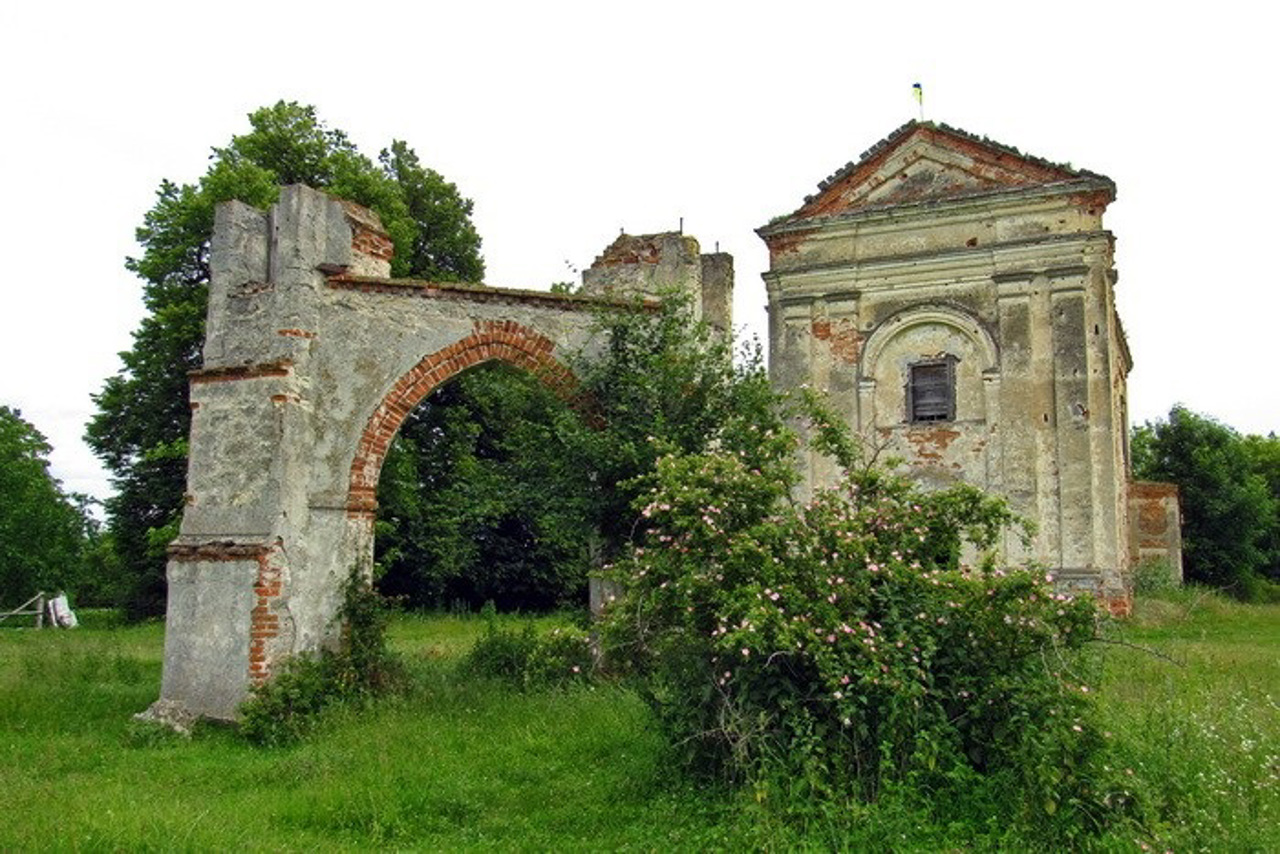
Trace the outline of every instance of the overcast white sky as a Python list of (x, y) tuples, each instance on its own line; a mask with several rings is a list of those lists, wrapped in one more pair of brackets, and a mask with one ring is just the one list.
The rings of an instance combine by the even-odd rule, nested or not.
[(491, 285), (537, 287), (572, 277), (618, 233), (674, 229), (680, 217), (708, 252), (717, 242), (737, 260), (736, 322), (762, 331), (766, 253), (752, 229), (792, 209), (824, 178), (916, 114), (910, 84), (924, 83), (927, 116), (1057, 161), (1109, 175), (1119, 187), (1106, 224), (1117, 235), (1118, 299), (1136, 363), (1129, 384), (1134, 420), (1160, 418), (1178, 401), (1249, 433), (1280, 430), (1280, 384), (1263, 356), (1280, 336), (1280, 276), (1271, 258), (1280, 228), (1280, 170), (1275, 168), (1276, 11), (1264, 3), (1165, 3), (751, 3), (379, 2), (5, 3), (0, 11), (0, 161), (4, 171), (0, 242), (6, 269), (0, 306), (0, 403), (18, 407), (54, 443), (53, 470), (69, 489), (107, 495), (106, 477), (80, 439), (94, 393), (113, 371), (140, 316), (139, 285), (121, 266), (161, 178), (194, 182), (205, 169), (209, 148), (247, 130), (246, 113), (282, 98), (309, 103), (372, 157), (395, 137), (404, 139), (473, 200)]

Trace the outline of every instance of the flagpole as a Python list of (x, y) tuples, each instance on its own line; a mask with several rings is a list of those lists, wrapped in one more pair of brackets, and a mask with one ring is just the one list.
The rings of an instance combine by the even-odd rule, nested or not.
[(923, 88), (921, 83), (917, 82), (912, 85), (913, 93), (919, 105), (919, 120), (923, 123), (924, 119), (923, 96)]

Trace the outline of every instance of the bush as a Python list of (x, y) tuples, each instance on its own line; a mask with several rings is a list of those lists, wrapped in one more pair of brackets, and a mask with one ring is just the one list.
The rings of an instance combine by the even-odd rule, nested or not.
[[(802, 506), (792, 503), (770, 467), (790, 464), (790, 453), (761, 462), (736, 449), (661, 458), (638, 507), (647, 540), (613, 571), (626, 594), (607, 609), (603, 627), (609, 664), (633, 676), (690, 768), (762, 786), (772, 778), (820, 799), (875, 799), (890, 789), (914, 791), (941, 809), (984, 795), (1023, 821), (1074, 834), (1104, 812), (1095, 778), (1102, 739), (1094, 722), (1094, 701), (1075, 653), (1096, 633), (1094, 601), (1058, 593), (1044, 572), (998, 569), (989, 549), (1014, 520), (1003, 503), (965, 485), (926, 494), (903, 479), (858, 468), (852, 442), (828, 417), (815, 412), (818, 443), (846, 465), (845, 481)], [(960, 564), (966, 547), (978, 558), (975, 567)]]
[(487, 603), (482, 613), (487, 621), (485, 633), (475, 644), (465, 660), (465, 667), (475, 673), (508, 681), (525, 688), (560, 684), (588, 679), (594, 669), (594, 659), (590, 639), (586, 632), (577, 628), (559, 627), (542, 636), (537, 635), (533, 623), (528, 623), (520, 630), (499, 628), (494, 604)]
[(1136, 596), (1156, 596), (1170, 592), (1180, 586), (1174, 577), (1172, 566), (1167, 558), (1153, 558), (1147, 557), (1137, 563), (1133, 570), (1133, 591)]
[(387, 603), (369, 584), (366, 573), (354, 567), (343, 589), (343, 601), (337, 617), (342, 627), (338, 648), (290, 658), (273, 678), (254, 687), (251, 697), (240, 707), (240, 732), (252, 742), (265, 745), (280, 745), (295, 742), (311, 731), (326, 708), (340, 702), (362, 702), (397, 689), (405, 683), (404, 664), (386, 647)]

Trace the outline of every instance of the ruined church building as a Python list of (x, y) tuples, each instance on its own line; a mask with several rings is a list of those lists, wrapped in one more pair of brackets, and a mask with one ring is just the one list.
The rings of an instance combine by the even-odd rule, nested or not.
[[(1180, 577), (1180, 541), (1176, 490), (1170, 485), (1131, 482), (1126, 384), (1132, 361), (1114, 299), (1113, 235), (1103, 227), (1103, 212), (1116, 195), (1113, 181), (1099, 174), (1051, 163), (941, 124), (910, 122), (826, 180), (795, 212), (758, 229), (771, 254), (767, 283), (771, 374), (783, 389), (807, 383), (824, 390), (872, 451), (902, 459), (912, 477), (931, 487), (962, 480), (1007, 498), (1014, 510), (1037, 524), (1029, 547), (1010, 534), (1004, 551), (1015, 562), (1032, 561), (1054, 571), (1061, 586), (1094, 591), (1121, 613), (1129, 607), (1130, 568), (1141, 558), (1166, 557)], [(823, 459), (812, 457), (803, 462), (810, 485), (827, 484), (833, 475)]]
[[(822, 389), (871, 449), (903, 459), (910, 475), (931, 486), (963, 480), (1004, 496), (1038, 527), (1029, 548), (1012, 539), (1005, 548), (1013, 561), (1034, 561), (1056, 573), (1062, 586), (1090, 590), (1121, 612), (1129, 602), (1129, 570), (1141, 557), (1164, 556), (1180, 575), (1177, 498), (1171, 486), (1130, 482), (1125, 381), (1132, 364), (1114, 304), (1113, 237), (1101, 224), (1115, 186), (1101, 175), (1046, 162), (942, 125), (911, 122), (833, 176), (795, 212), (758, 229), (771, 254), (767, 283), (771, 376), (782, 389), (807, 383)], [(473, 366), (499, 360), (529, 371), (570, 397), (574, 386), (563, 355), (592, 344), (592, 306), (625, 292), (654, 294), (671, 285), (689, 289), (697, 315), (723, 330), (731, 327), (732, 259), (723, 253), (703, 254), (694, 238), (681, 234), (621, 236), (584, 273), (584, 293), (576, 296), (389, 278), (392, 243), (375, 214), (306, 187), (293, 186), (266, 212), (231, 201), (217, 211), (203, 368), (191, 376), (192, 417), (186, 508), (169, 556), (164, 676), (156, 718), (232, 717), (251, 686), (269, 677), (282, 659), (333, 642), (339, 592), (351, 566), (371, 560), (376, 488), (384, 455), (403, 420), (432, 390)], [(828, 483), (835, 473), (817, 456), (801, 460), (808, 489)]]

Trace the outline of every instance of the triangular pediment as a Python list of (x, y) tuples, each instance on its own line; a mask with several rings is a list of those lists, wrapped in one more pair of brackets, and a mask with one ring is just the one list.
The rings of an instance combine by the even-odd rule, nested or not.
[(1083, 180), (1109, 181), (1102, 176), (1028, 156), (1012, 148), (941, 125), (911, 122), (832, 176), (788, 220), (849, 213), (867, 209), (959, 198), (975, 194), (1022, 189)]

